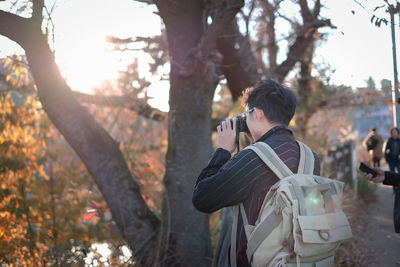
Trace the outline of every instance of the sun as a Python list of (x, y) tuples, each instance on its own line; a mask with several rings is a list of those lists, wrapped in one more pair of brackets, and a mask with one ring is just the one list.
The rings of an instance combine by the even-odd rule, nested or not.
[(66, 81), (72, 90), (90, 93), (94, 87), (100, 87), (104, 81), (112, 81), (117, 79), (119, 73), (127, 64), (132, 63), (135, 56), (139, 61), (139, 73), (143, 76), (150, 71), (146, 62), (148, 58), (140, 51), (122, 54), (118, 51), (110, 51), (110, 45), (107, 41), (107, 36), (115, 36), (121, 38), (140, 36), (146, 37), (159, 34), (161, 30), (161, 22), (159, 17), (154, 14), (154, 8), (131, 0), (116, 0), (112, 1), (100, 0), (71, 0), (59, 5), (52, 16), (55, 27), (54, 46), (56, 61)]
[(72, 90), (80, 91), (88, 93), (92, 91), (92, 88), (100, 86), (103, 81), (108, 80), (115, 80), (118, 76), (119, 65), (118, 59), (115, 53), (105, 52), (105, 40), (96, 40), (96, 38), (87, 38), (90, 40), (86, 40), (90, 45), (81, 44), (82, 46), (77, 45), (72, 42), (71, 43), (65, 42), (62, 44), (68, 49), (60, 49), (56, 51), (56, 60), (66, 81)]

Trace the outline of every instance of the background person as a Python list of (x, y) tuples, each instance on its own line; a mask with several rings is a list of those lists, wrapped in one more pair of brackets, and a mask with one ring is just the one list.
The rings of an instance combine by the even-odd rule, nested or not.
[(370, 132), (366, 137), (363, 142), (364, 145), (367, 149), (370, 155), (370, 160), (371, 160), (374, 167), (380, 167), (380, 161), (383, 155), (382, 149), (383, 147), (383, 140), (382, 136), (377, 133), (375, 127), (371, 127), (373, 128), (370, 128)]
[(392, 127), (389, 129), (390, 135), (390, 136), (386, 142), (385, 151), (384, 149), (385, 159), (389, 166), (390, 171), (395, 172), (395, 171), (399, 172), (400, 170), (400, 163), (399, 159), (400, 149), (400, 141), (399, 136), (400, 130), (396, 127)]

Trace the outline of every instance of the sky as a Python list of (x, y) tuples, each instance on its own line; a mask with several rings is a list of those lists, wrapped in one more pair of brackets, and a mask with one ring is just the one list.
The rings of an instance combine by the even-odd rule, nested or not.
[[(374, 79), (377, 85), (383, 79), (394, 80), (392, 45), (390, 23), (386, 26), (383, 22), (379, 28), (370, 22), (375, 7), (382, 5), (384, 1), (370, 0), (337, 0), (335, 1), (327, 1), (327, 8), (323, 9), (323, 14), (338, 28), (335, 30), (329, 30), (330, 33), (327, 42), (323, 43), (318, 49), (316, 53), (316, 60), (327, 63), (336, 70), (332, 77), (332, 82), (336, 84), (343, 84), (355, 87), (365, 86), (365, 81), (370, 76)], [(397, 51), (400, 47), (399, 36), (400, 35), (399, 16), (398, 13), (395, 17), (395, 30), (397, 46)], [(390, 18), (383, 8), (374, 13), (386, 19), (390, 22)], [(360, 3), (364, 8), (357, 4)]]
[[(103, 81), (117, 78), (118, 70), (129, 64), (134, 56), (139, 58), (140, 71), (144, 77), (148, 68), (146, 62), (148, 58), (142, 54), (133, 51), (129, 56), (124, 56), (119, 52), (111, 52), (106, 41), (106, 36), (113, 35), (122, 38), (154, 35), (160, 33), (161, 25), (159, 17), (155, 14), (156, 8), (130, 0), (58, 0), (52, 16), (55, 27), (55, 40), (51, 45), (55, 47), (56, 60), (71, 89), (89, 92), (93, 86), (100, 86)], [(337, 29), (331, 29), (321, 30), (328, 33), (328, 39), (320, 44), (316, 50), (315, 61), (320, 64), (329, 65), (334, 71), (331, 76), (331, 83), (348, 85), (354, 88), (364, 86), (369, 76), (373, 78), (378, 86), (381, 79), (393, 80), (393, 69), (392, 46), (390, 26), (383, 25), (379, 28), (370, 23), (373, 11), (376, 6), (382, 5), (383, 0), (322, 0), (326, 7), (322, 9), (322, 15), (330, 19)], [(153, 83), (149, 89), (149, 96), (156, 97), (149, 103), (165, 111), (168, 111), (168, 82)], [(20, 54), (24, 51), (13, 42), (0, 36), (0, 55)], [(399, 18), (396, 14), (396, 42), (400, 45), (400, 33)], [(388, 14), (381, 8), (376, 14), (389, 20)], [(0, 2), (0, 9), (7, 10), (10, 1)], [(47, 0), (46, 5), (50, 7), (53, 0)], [(290, 14), (290, 5), (286, 10)]]

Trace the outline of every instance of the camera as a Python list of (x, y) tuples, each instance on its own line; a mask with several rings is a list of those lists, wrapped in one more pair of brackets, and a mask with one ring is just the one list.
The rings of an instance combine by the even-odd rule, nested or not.
[[(235, 140), (237, 148), (237, 152), (239, 152), (239, 133), (241, 132), (245, 132), (250, 133), (250, 131), (248, 127), (246, 121), (246, 115), (254, 111), (254, 107), (236, 116), (236, 135)], [(233, 121), (235, 119), (231, 118), (227, 120), (231, 121), (230, 122), (231, 128), (232, 130), (234, 128)], [(222, 122), (221, 121), (221, 126), (222, 126)], [(221, 127), (221, 131), (222, 129), (223, 127)]]
[[(240, 114), (237, 116), (236, 117), (236, 131), (237, 133), (244, 132), (250, 132), (246, 122), (246, 113), (248, 112), (243, 112), (245, 113)], [(232, 130), (233, 128), (233, 118), (231, 118), (229, 119), (231, 126)], [(221, 124), (222, 126), (222, 121)]]
[[(236, 129), (237, 137), (240, 132), (245, 132), (249, 133), (250, 132), (246, 122), (246, 115), (254, 111), (254, 107), (250, 109), (236, 116)], [(229, 119), (232, 129), (233, 129), (233, 118)], [(222, 121), (221, 124), (222, 126)]]
[[(245, 118), (244, 116), (240, 116), (240, 115), (236, 117), (236, 126), (237, 132), (249, 132), (249, 129), (246, 123)], [(229, 120), (231, 124), (232, 130), (233, 128), (233, 118), (229, 119)]]

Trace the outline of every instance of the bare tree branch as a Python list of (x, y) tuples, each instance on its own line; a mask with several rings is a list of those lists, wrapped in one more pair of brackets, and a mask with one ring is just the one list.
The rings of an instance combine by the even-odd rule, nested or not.
[(255, 9), (256, 4), (255, 6), (256, 1), (251, 1), (248, 13), (247, 15), (242, 11), (244, 10), (240, 10), (240, 12), (239, 12), (243, 18), (244, 22), (245, 20), (246, 33), (246, 37), (249, 38), (249, 24), (252, 16)]
[(155, 3), (151, 0), (134, 0), (135, 2), (139, 2), (148, 4), (151, 5), (149, 4), (153, 4)]
[(215, 48), (216, 42), (217, 39), (227, 25), (229, 25), (236, 15), (240, 10), (243, 6), (244, 3), (243, 0), (230, 0), (225, 3), (221, 6), (217, 16), (213, 20), (212, 24), (206, 31), (203, 35), (198, 48), (200, 52), (203, 56), (206, 55)]
[(44, 6), (44, 0), (33, 0), (32, 14), (31, 21), (32, 19), (32, 24), (34, 24), (36, 28), (38, 27), (40, 28), (43, 20), (43, 16), (42, 14)]
[[(100, 106), (120, 108), (128, 109), (138, 114), (138, 115), (154, 121), (164, 121), (168, 115), (166, 113), (152, 107), (147, 103), (147, 99), (142, 99), (116, 95), (99, 95), (95, 94), (93, 95), (84, 93), (77, 91), (72, 91), (74, 97), (82, 103), (93, 104)], [(0, 81), (3, 85), (3, 88), (0, 88), (0, 92), (17, 91), (23, 92), (27, 91), (34, 92), (34, 84), (32, 83), (26, 86), (22, 86), (17, 88), (13, 87), (10, 83), (6, 81), (6, 75), (0, 73)]]
[(214, 16), (211, 25), (206, 29), (201, 38), (198, 45), (189, 52), (181, 63), (172, 60), (172, 63), (180, 68), (180, 75), (183, 77), (187, 77), (192, 75), (200, 69), (200, 73), (205, 73), (210, 65), (208, 62), (212, 53), (213, 57), (212, 61), (218, 62), (219, 58), (218, 54), (214, 54), (216, 46), (216, 41), (220, 36), (224, 30), (232, 21), (243, 6), (245, 2), (242, 0), (220, 0), (220, 1), (212, 3)]
[[(298, 2), (301, 8), (301, 12), (304, 23), (309, 22), (314, 20), (315, 18), (311, 12), (308, 6), (307, 0), (299, 0)], [(318, 12), (317, 16), (319, 14)]]
[(313, 16), (315, 17), (319, 15), (321, 9), (321, 5), (320, 0), (316, 0), (313, 12)]
[(146, 99), (132, 98), (124, 96), (110, 95), (91, 95), (76, 91), (73, 91), (73, 95), (80, 101), (85, 103), (94, 104), (102, 106), (113, 107), (119, 107), (126, 108), (135, 112), (139, 115), (152, 120), (158, 121), (162, 121), (166, 119), (167, 115), (166, 113), (152, 107), (147, 103)]
[(22, 45), (27, 38), (25, 28), (29, 28), (29, 19), (24, 18), (11, 13), (0, 10), (0, 33), (4, 36), (10, 39), (15, 41), (22, 46)]
[(291, 19), (289, 18), (285, 15), (278, 11), (277, 12), (277, 17), (279, 17), (285, 20), (291, 24), (293, 25), (296, 23)]
[(318, 28), (322, 27), (327, 26), (334, 28), (329, 19), (327, 20), (317, 20), (304, 26), (299, 29), (297, 33), (297, 37), (294, 43), (290, 46), (288, 54), (287, 59), (278, 66), (275, 71), (276, 78), (281, 82), (287, 74), (299, 60), (301, 60), (304, 54), (305, 48), (314, 41), (314, 34)]
[(254, 85), (259, 80), (260, 76), (257, 70), (257, 67), (254, 63), (256, 59), (255, 59), (248, 39), (242, 36), (235, 21), (232, 21), (225, 29), (224, 33), (217, 41), (217, 48), (219, 53), (223, 56), (222, 65), (219, 67), (227, 80), (228, 86), (234, 101), (242, 95), (242, 91), (248, 87)]
[(265, 33), (267, 37), (267, 45), (269, 62), (270, 66), (267, 74), (274, 73), (277, 65), (277, 60), (278, 48), (276, 38), (275, 28), (276, 12), (279, 8), (279, 4), (281, 3), (281, 0), (275, 1), (274, 5), (268, 1), (258, 0), (263, 10), (263, 16), (266, 21), (266, 31)]

